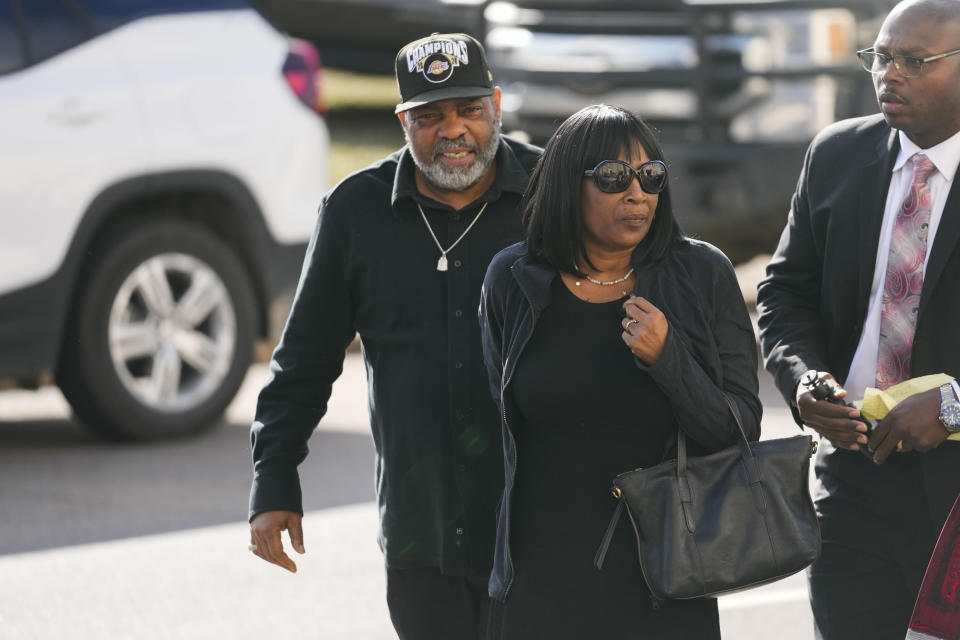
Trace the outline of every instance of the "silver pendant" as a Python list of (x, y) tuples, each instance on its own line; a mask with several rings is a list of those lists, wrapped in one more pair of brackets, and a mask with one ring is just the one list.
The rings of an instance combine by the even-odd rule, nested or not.
[(444, 272), (448, 270), (448, 265), (446, 255), (441, 255), (437, 263), (437, 271)]

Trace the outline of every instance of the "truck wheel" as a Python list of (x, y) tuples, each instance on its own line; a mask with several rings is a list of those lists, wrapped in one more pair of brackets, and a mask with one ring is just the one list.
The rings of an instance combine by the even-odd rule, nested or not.
[(201, 430), (216, 421), (235, 395), (251, 362), (255, 331), (256, 306), (254, 288), (242, 264), (231, 248), (201, 226), (179, 221), (165, 220), (145, 224), (101, 243), (94, 265), (82, 274), (80, 289), (75, 299), (56, 380), (77, 416), (88, 428), (108, 437), (140, 440), (183, 435)]

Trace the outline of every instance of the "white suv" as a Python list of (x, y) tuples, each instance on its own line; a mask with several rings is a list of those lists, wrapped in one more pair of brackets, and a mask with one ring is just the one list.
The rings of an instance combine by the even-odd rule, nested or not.
[(233, 0), (0, 0), (0, 377), (29, 387), (51, 372), (82, 423), (107, 436), (141, 439), (186, 434), (215, 422), (239, 388), (258, 338), (277, 335), (292, 294), (321, 194), (327, 189), (329, 139), (316, 88), (319, 65), (312, 47), (283, 37), (247, 4)]

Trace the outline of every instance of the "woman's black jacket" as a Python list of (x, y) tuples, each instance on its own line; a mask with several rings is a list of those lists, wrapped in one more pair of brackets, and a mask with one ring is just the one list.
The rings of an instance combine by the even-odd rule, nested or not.
[[(678, 237), (658, 262), (638, 267), (634, 294), (646, 298), (666, 315), (670, 328), (662, 355), (651, 367), (636, 359), (637, 366), (648, 372), (669, 399), (680, 428), (693, 442), (691, 451), (714, 452), (739, 441), (738, 428), (722, 395), (726, 394), (739, 410), (748, 439), (759, 439), (762, 408), (758, 396), (758, 361), (755, 334), (731, 263), (721, 251), (704, 242)], [(516, 444), (510, 425), (515, 422), (516, 408), (510, 385), (514, 368), (544, 309), (550, 302), (550, 286), (558, 271), (530, 258), (523, 243), (517, 243), (497, 253), (488, 269), (481, 294), (480, 315), (483, 352), (490, 379), (491, 391), (501, 413), (505, 470), (505, 487), (498, 514), (494, 565), (489, 584), (490, 597), (504, 601), (514, 578), (509, 543), (511, 497), (517, 465)], [(595, 550), (583, 549), (587, 557)]]

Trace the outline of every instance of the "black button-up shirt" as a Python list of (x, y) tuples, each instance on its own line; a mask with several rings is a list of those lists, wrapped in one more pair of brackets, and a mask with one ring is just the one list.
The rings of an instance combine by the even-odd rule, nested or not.
[[(486, 268), (493, 255), (521, 237), (519, 202), (540, 150), (502, 136), (494, 183), (480, 199), (457, 211), (416, 191), (413, 160), (407, 147), (344, 180), (323, 198), (289, 320), (271, 363), (272, 376), (260, 395), (252, 433), (254, 474), (249, 517), (268, 510), (303, 511), (297, 467), (307, 455), (307, 440), (326, 410), (332, 384), (342, 371), (345, 349), (359, 332), (368, 373), (370, 416), (376, 452), (376, 482), (380, 512), (380, 542), (390, 568), (437, 567), (448, 574), (485, 575), (490, 571), (495, 533), (495, 510), (503, 485), (500, 419), (491, 397), (483, 363), (476, 311)], [(485, 202), (489, 204), (474, 226), (447, 255), (448, 271), (436, 270), (440, 253), (417, 207), (419, 202), (438, 241), (446, 249), (462, 235)]]

